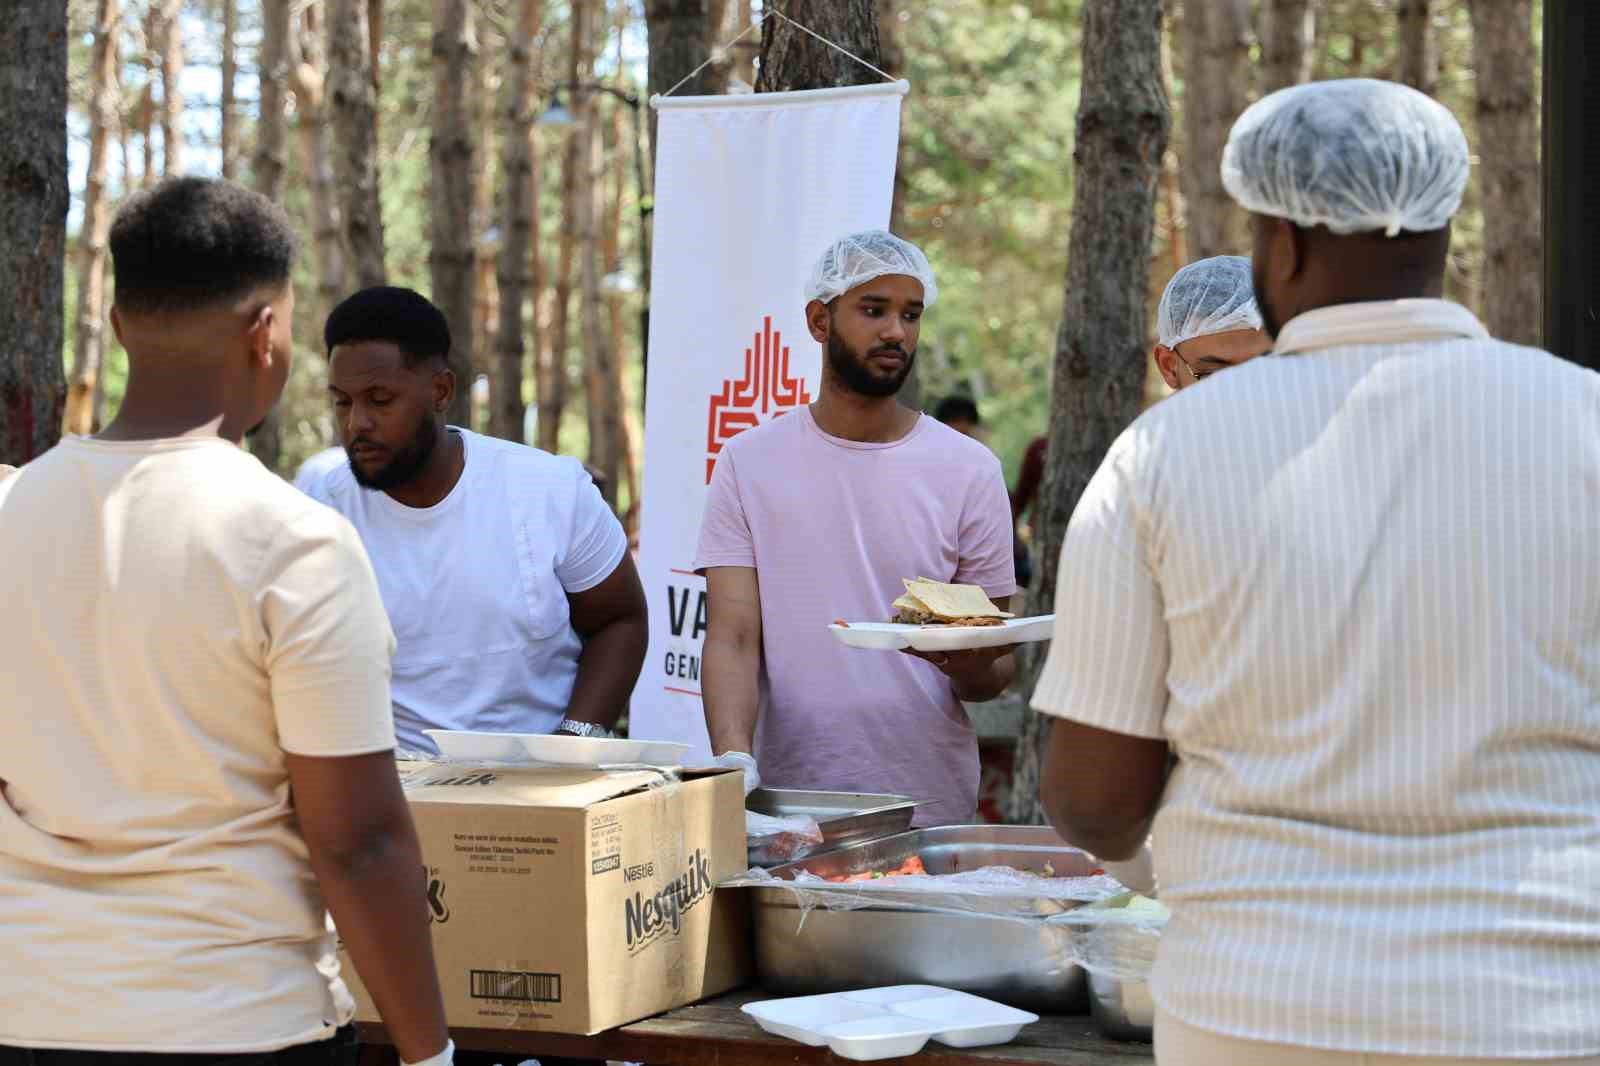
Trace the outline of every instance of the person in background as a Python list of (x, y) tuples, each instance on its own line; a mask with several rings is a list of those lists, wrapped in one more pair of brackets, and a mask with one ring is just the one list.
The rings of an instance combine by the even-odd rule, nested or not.
[(988, 435), (982, 423), (977, 403), (972, 397), (957, 394), (945, 397), (935, 407), (934, 416), (937, 420), (965, 436), (981, 441)]
[[(989, 432), (982, 422), (978, 406), (974, 399), (966, 395), (954, 394), (942, 399), (935, 407), (934, 418), (967, 437), (986, 443)], [(1031, 583), (1032, 563), (1027, 544), (1013, 520), (1013, 556), (1016, 585), (1020, 588), (1025, 588)]]
[(886, 619), (906, 577), (979, 584), (1003, 608), (1015, 590), (1007, 507), (999, 461), (981, 444), (903, 405), (896, 398), (914, 363), (924, 310), (938, 299), (932, 270), (920, 249), (884, 231), (868, 231), (839, 239), (818, 259), (806, 291), (806, 321), (825, 354), (819, 400), (730, 440), (715, 465), (694, 566), (707, 577), (709, 618), (702, 682), (710, 744), (724, 764), (744, 768), (748, 787), (761, 778), (773, 787), (906, 794), (928, 801), (916, 813), (921, 826), (971, 821), (976, 811), (979, 771), (977, 740), (961, 702), (989, 700), (1003, 692), (1015, 672), (1008, 648), (915, 657), (873, 654), (844, 647), (827, 630), (832, 619)]
[(1441, 299), (1451, 223), (1470, 175), (1470, 149), (1456, 118), (1430, 97), (1398, 84), (1361, 79), (1313, 83), (1267, 95), (1235, 122), (1221, 162), (1224, 187), (1252, 215), (1254, 295), (1275, 354), (1229, 370), (1221, 384), (1186, 389), (1143, 414), (1115, 443), (1073, 513), (1061, 554), (1056, 636), (1033, 705), (1056, 718), (1042, 775), (1042, 799), (1052, 822), (1072, 842), (1112, 860), (1134, 853), (1154, 822), (1157, 874), (1170, 915), (1152, 975), (1157, 1059), (1166, 1066), (1358, 1066), (1600, 1062), (1600, 582), (1600, 376), (1540, 351), (1495, 341), (1467, 309)]
[(1041, 435), (1031, 440), (1024, 452), (1020, 465), (1017, 483), (1010, 493), (1010, 501), (1014, 522), (1020, 526), (1025, 520), (1031, 525), (1037, 510), (1038, 493), (1042, 485), (1048, 446), (1048, 435)]
[(410, 289), (379, 287), (358, 292), (332, 310), (325, 327), (334, 414), (349, 460), (312, 483), (309, 494), (351, 520), (367, 548), (397, 640), (393, 686), (396, 730), (404, 747), (431, 753), (427, 728), (612, 737), (642, 666), (648, 635), (645, 599), (621, 526), (579, 461), (447, 425), (443, 417), (457, 386), (447, 362), (452, 340), (444, 315), (424, 297)]
[(1250, 259), (1239, 256), (1217, 256), (1188, 264), (1175, 273), (1164, 290), (1157, 311), (1157, 343), (1152, 355), (1166, 383), (1176, 391), (1192, 386), (1208, 376), (1270, 350), (1272, 341), (1262, 328), (1262, 320), (1254, 298)]
[(355, 1066), (353, 1004), (339, 974), (329, 910), (404, 1062), (446, 1066), (451, 1061), (423, 894), (412, 890), (422, 859), (395, 767), (388, 678), (392, 639), (371, 569), (350, 523), (294, 491), (238, 446), (276, 403), (290, 369), (293, 233), (281, 207), (232, 183), (179, 177), (132, 196), (120, 209), (108, 235), (115, 277), (114, 332), (128, 353), (127, 393), (115, 420), (94, 438), (69, 438), (0, 483), (0, 850), (0, 1062), (9, 1066), (93, 1066), (97, 1063)]

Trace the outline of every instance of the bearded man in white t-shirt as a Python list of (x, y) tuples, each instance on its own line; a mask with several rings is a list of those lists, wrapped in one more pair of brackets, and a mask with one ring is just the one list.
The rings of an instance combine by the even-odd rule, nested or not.
[(423, 296), (407, 288), (375, 287), (356, 293), (333, 310), (324, 329), (335, 418), (349, 461), (313, 480), (307, 491), (352, 521), (372, 561), (397, 642), (392, 687), (396, 729), (402, 747), (432, 752), (429, 728), (611, 737), (643, 663), (648, 637), (646, 601), (620, 524), (579, 461), (448, 425), (443, 417), (458, 384), (447, 363), (452, 341), (446, 317)]

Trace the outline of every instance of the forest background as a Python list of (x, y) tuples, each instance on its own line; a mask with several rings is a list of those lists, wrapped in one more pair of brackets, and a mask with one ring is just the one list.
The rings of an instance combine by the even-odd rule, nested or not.
[[(69, 235), (77, 251), (67, 275), (65, 368), (72, 383), (68, 428), (88, 429), (115, 412), (125, 379), (125, 358), (104, 326), (103, 241), (83, 228), (130, 191), (168, 173), (224, 174), (275, 189), (301, 230), (296, 370), (273, 432), (254, 446), (283, 475), (334, 440), (319, 329), (330, 303), (375, 276), (431, 294), (441, 252), (475, 273), (474, 316), (465, 363), (473, 426), (579, 456), (606, 475), (619, 513), (634, 515), (639, 481), (649, 166), (647, 89), (650, 43), (688, 32), (714, 65), (692, 90), (747, 91), (755, 84), (759, 31), (721, 49), (763, 13), (752, 0), (182, 0), (70, 0)], [(962, 392), (976, 399), (1010, 478), (1027, 443), (1047, 427), (1074, 177), (1074, 128), (1082, 70), (1082, 0), (832, 0), (875, 9), (879, 61), (913, 85), (905, 107), (894, 229), (928, 250), (944, 295), (923, 336), (916, 403)], [(1435, 95), (1461, 118), (1476, 151), (1483, 111), (1471, 5), (1463, 0), (1190, 0), (1167, 7), (1162, 59), (1173, 115), (1152, 241), (1149, 309), (1175, 268), (1202, 255), (1249, 252), (1240, 215), (1222, 195), (1214, 161), (1232, 118), (1253, 99), (1286, 82), (1361, 75), (1405, 80)], [(1529, 292), (1497, 332), (1530, 340), (1538, 328), (1537, 200), (1522, 261), (1489, 262), (1483, 225), (1495, 192), (1475, 179), (1455, 231), (1447, 294), (1485, 316), (1489, 286), (1518, 278)], [(441, 111), (455, 116), (471, 168), (472, 230), (441, 250), (430, 198), (430, 147)], [(1502, 64), (1521, 72), (1523, 166), (1538, 185), (1538, 2), (1495, 0), (1527, 38), (1498, 41)], [(370, 137), (383, 243), (377, 266), (341, 214), (354, 197), (338, 153)], [(503, 313), (499, 280), (515, 212), (536, 214), (522, 239), (521, 315)], [(500, 331), (520, 319), (522, 374), (509, 374)], [(331, 100), (354, 78), (373, 85), (365, 108)], [(530, 166), (536, 195), (508, 205), (518, 165)], [(288, 39), (269, 40), (264, 30), (287, 9)], [(505, 149), (531, 127), (524, 161)], [(574, 82), (608, 86), (613, 92), (562, 88)], [(1150, 374), (1147, 400), (1165, 390)]]

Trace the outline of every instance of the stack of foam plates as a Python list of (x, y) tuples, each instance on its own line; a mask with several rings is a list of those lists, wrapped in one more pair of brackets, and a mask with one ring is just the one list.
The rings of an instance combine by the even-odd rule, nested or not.
[(930, 1039), (951, 1047), (970, 1048), (1010, 1043), (1025, 1025), (1038, 1021), (1039, 1016), (965, 993), (927, 985), (902, 985), (865, 990), (749, 1003), (742, 1008), (764, 1031), (812, 1046), (826, 1046), (841, 1057), (863, 1062), (917, 1054)]

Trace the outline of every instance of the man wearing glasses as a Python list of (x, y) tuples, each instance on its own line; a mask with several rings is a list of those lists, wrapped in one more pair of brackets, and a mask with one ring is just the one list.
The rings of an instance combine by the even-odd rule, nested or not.
[(1219, 256), (1191, 263), (1178, 271), (1169, 282), (1158, 306), (1157, 327), (1158, 341), (1153, 355), (1165, 381), (1173, 390), (1181, 390), (1224, 368), (1236, 365), (1269, 350), (1273, 344), (1262, 328), (1262, 320), (1253, 296), (1250, 259), (1237, 256)]

